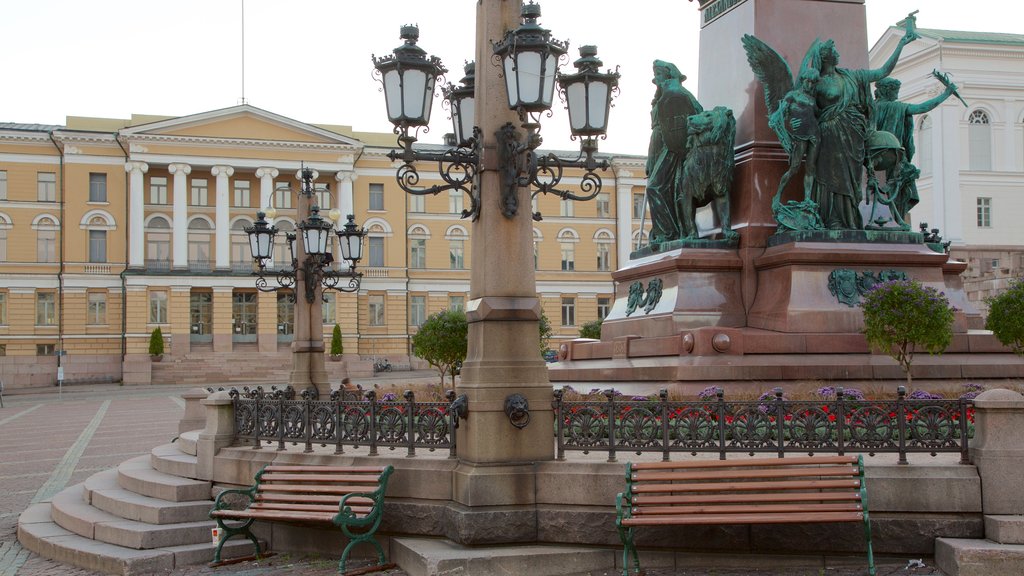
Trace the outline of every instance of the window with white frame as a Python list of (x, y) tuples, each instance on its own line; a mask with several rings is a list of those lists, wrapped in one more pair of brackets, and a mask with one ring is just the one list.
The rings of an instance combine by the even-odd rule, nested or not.
[(251, 224), (247, 219), (239, 219), (232, 224), (230, 238), (231, 260), (232, 269), (237, 270), (242, 270), (252, 267), (252, 256), (249, 244), (248, 236), (243, 229)]
[(370, 294), (368, 297), (368, 321), (370, 326), (384, 326), (386, 321), (385, 318), (385, 304), (384, 295), (378, 294)]
[(450, 269), (457, 270), (465, 269), (464, 253), (465, 249), (465, 235), (459, 230), (453, 230), (449, 235), (449, 259)]
[(92, 325), (106, 325), (107, 296), (106, 292), (88, 292), (87, 311), (87, 324)]
[(315, 200), (320, 209), (326, 212), (331, 208), (331, 199), (328, 186), (326, 183), (314, 183), (313, 186)]
[(56, 293), (51, 291), (42, 291), (36, 293), (36, 326), (53, 326), (57, 324), (56, 301)]
[(246, 180), (235, 180), (233, 183), (233, 199), (232, 206), (237, 207), (250, 207), (250, 193), (251, 191), (250, 182)]
[(258, 296), (256, 292), (242, 291), (237, 291), (232, 293), (232, 309), (233, 339), (240, 342), (253, 341), (258, 329)]
[(409, 314), (409, 322), (410, 326), (421, 326), (425, 322), (426, 316), (426, 297), (422, 295), (410, 295)]
[(409, 212), (414, 213), (425, 213), (425, 197), (421, 195), (410, 194), (408, 197), (409, 207)]
[(460, 190), (449, 190), (449, 213), (456, 214), (461, 214), (464, 209), (464, 205), (463, 192)]
[[(274, 223), (279, 232), (278, 234), (279, 242), (276, 242), (273, 250), (273, 260), (275, 265), (285, 267), (290, 266), (292, 254), (287, 237), (288, 233), (295, 233), (296, 229), (293, 223), (287, 220), (279, 220)], [(251, 257), (251, 249), (248, 256)]]
[(632, 196), (632, 219), (640, 219), (644, 211), (644, 194), (638, 193), (634, 193)]
[(923, 175), (930, 175), (933, 169), (932, 146), (932, 126), (933, 122), (931, 116), (924, 114), (919, 123), (919, 135), (915, 142), (917, 151), (916, 160)]
[(191, 185), (190, 204), (193, 206), (208, 206), (208, 181), (205, 179), (192, 178)]
[(0, 200), (8, 200), (8, 178), (6, 170), (0, 170)]
[(89, 239), (89, 263), (103, 263), (107, 262), (107, 230), (101, 230), (91, 229), (88, 231)]
[(977, 200), (977, 226), (981, 228), (990, 228), (992, 225), (991, 219), (992, 209), (992, 199), (988, 197), (979, 197)]
[(166, 218), (160, 217), (153, 217), (146, 227), (146, 254), (147, 266), (157, 263), (166, 263), (170, 261), (170, 225)]
[(326, 325), (332, 325), (336, 323), (336, 294), (332, 293), (324, 293), (322, 303), (322, 323)]
[(167, 177), (150, 177), (150, 190), (149, 203), (155, 205), (166, 205), (168, 202), (168, 198)]
[(426, 268), (426, 239), (420, 238), (415, 238), (410, 240), (410, 259), (409, 268), (420, 269)]
[(539, 270), (539, 259), (540, 243), (542, 242), (542, 238), (538, 230), (534, 229), (533, 234), (533, 262), (535, 270)]
[(450, 295), (448, 309), (454, 311), (465, 311), (465, 296), (461, 295)]
[(195, 218), (188, 224), (188, 262), (190, 267), (199, 270), (204, 270), (208, 268), (210, 263), (210, 248), (212, 233), (213, 231), (208, 221), (201, 218)]
[(597, 260), (597, 270), (602, 271), (608, 271), (610, 266), (610, 244), (605, 242), (599, 242), (596, 244)]
[(149, 292), (149, 307), (148, 322), (152, 324), (163, 324), (167, 323), (168, 313), (168, 295), (167, 291), (159, 290), (154, 290)]
[(562, 199), (560, 202), (560, 215), (563, 217), (574, 217), (574, 201), (569, 199)]
[(7, 253), (7, 228), (10, 225), (4, 225), (6, 224), (0, 221), (0, 262), (4, 262), (8, 260)]
[(41, 202), (56, 202), (56, 173), (52, 172), (37, 172), (37, 199)]
[(973, 110), (968, 119), (968, 130), (969, 166), (969, 170), (988, 171), (992, 169), (991, 130), (991, 124), (989, 116), (984, 110)]
[(575, 271), (575, 266), (574, 262), (575, 258), (575, 243), (571, 242), (560, 242), (561, 262), (561, 271)]
[(382, 235), (368, 236), (368, 260), (367, 265), (373, 267), (385, 267), (385, 261), (384, 238)]
[(89, 202), (96, 202), (103, 203), (107, 202), (107, 173), (89, 173)]
[(56, 240), (58, 227), (56, 221), (48, 217), (43, 217), (36, 223), (35, 227), (37, 231), (37, 262), (57, 262), (56, 245)]
[(575, 315), (575, 309), (576, 305), (575, 298), (571, 297), (561, 297), (561, 326), (575, 326), (576, 322)]
[(293, 207), (292, 202), (292, 195), (291, 190), (288, 184), (284, 182), (277, 182), (275, 185), (274, 200), (273, 204), (276, 208), (283, 209), (290, 209)]
[(369, 203), (368, 210), (383, 211), (384, 209), (384, 185), (380, 183), (369, 183)]
[(597, 310), (598, 318), (602, 320), (607, 317), (610, 311), (611, 307), (611, 298), (607, 297), (597, 297)]
[(8, 325), (8, 292), (0, 292), (0, 325)]
[(610, 203), (610, 193), (599, 193), (596, 198), (596, 206), (597, 216), (601, 218), (607, 218), (611, 216)]

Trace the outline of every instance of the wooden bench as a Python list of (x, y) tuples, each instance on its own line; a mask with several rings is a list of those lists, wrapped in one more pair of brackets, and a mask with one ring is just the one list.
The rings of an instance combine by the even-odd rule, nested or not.
[[(214, 563), (221, 563), (221, 550), (226, 540), (237, 535), (246, 535), (256, 547), (256, 555), (260, 556), (260, 543), (249, 529), (256, 520), (276, 521), (297, 524), (335, 524), (349, 540), (339, 563), (339, 571), (345, 572), (348, 556), (355, 545), (362, 542), (370, 543), (377, 551), (379, 565), (385, 565), (384, 551), (374, 537), (382, 519), (384, 499), (388, 480), (393, 471), (393, 466), (373, 467), (354, 467), (287, 465), (267, 465), (255, 475), (255, 483), (251, 488), (226, 490), (217, 496), (210, 517), (216, 520), (221, 530), (221, 537), (215, 552)], [(231, 495), (246, 497), (248, 501), (245, 509), (229, 509)], [(242, 521), (242, 524), (227, 524), (230, 520)]]
[(862, 456), (830, 456), (825, 457), (765, 458), (744, 460), (629, 463), (626, 472), (627, 488), (616, 499), (617, 516), (616, 523), (623, 546), (623, 576), (628, 576), (631, 564), (635, 574), (641, 574), (638, 554), (634, 542), (634, 531), (640, 526), (732, 524), (757, 524), (859, 522), (863, 523), (867, 546), (869, 575), (875, 575)]

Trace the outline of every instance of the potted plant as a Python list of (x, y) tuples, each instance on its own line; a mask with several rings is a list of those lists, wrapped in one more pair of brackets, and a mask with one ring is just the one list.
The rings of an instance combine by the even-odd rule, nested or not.
[(343, 352), (343, 348), (341, 330), (339, 325), (335, 324), (333, 329), (330, 350), (330, 359), (333, 361), (337, 361), (341, 360)]
[(161, 329), (158, 327), (152, 331), (149, 344), (149, 352), (152, 362), (161, 362), (164, 351), (164, 343)]

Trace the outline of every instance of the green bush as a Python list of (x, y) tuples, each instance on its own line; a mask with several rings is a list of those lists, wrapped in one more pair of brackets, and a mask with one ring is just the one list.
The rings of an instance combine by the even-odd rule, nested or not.
[(989, 310), (985, 325), (986, 329), (991, 330), (1000, 342), (1013, 350), (1016, 354), (1024, 356), (1024, 278), (1011, 281), (1009, 289), (1002, 293), (986, 300)]
[(943, 352), (951, 342), (954, 311), (944, 294), (913, 280), (898, 280), (878, 284), (865, 296), (862, 306), (865, 325), (865, 335), (869, 344), (884, 352), (897, 361), (906, 374), (908, 388), (911, 381), (911, 366), (915, 352), (920, 349), (934, 355)]
[(414, 354), (439, 370), (441, 381), (441, 387), (444, 388), (446, 375), (451, 374), (453, 385), (456, 370), (466, 358), (468, 345), (468, 323), (465, 313), (461, 310), (443, 310), (428, 317), (412, 338), (413, 350)]
[(330, 355), (335, 356), (339, 356), (343, 354), (343, 346), (340, 326), (336, 323), (333, 329), (330, 350)]
[(579, 336), (580, 338), (599, 339), (601, 338), (601, 332), (602, 320), (598, 319), (590, 322), (585, 323), (580, 327)]
[(549, 344), (550, 340), (553, 335), (553, 329), (550, 322), (542, 308), (539, 321), (539, 347), (541, 356), (544, 357), (545, 353), (549, 350)]
[(149, 354), (152, 356), (161, 356), (164, 352), (164, 342), (161, 330), (158, 326), (152, 331), (149, 344)]

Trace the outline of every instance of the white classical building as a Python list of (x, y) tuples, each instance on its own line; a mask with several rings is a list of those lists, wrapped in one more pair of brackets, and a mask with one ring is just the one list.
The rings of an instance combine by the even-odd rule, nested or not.
[[(1014, 34), (920, 29), (921, 38), (907, 46), (892, 76), (902, 81), (900, 101), (920, 103), (940, 94), (944, 88), (931, 71), (948, 72), (968, 106), (952, 97), (930, 112), (914, 118), (916, 152), (914, 163), (922, 170), (918, 185), (921, 202), (910, 214), (915, 230), (921, 221), (940, 229), (944, 239), (952, 242), (952, 254), (969, 262), (964, 284), (970, 298), (983, 305), (983, 299), (1005, 287), (1009, 278), (1024, 274), (1024, 146), (1024, 34)], [(870, 66), (878, 68), (903, 34), (902, 28), (890, 27), (869, 51)]]

